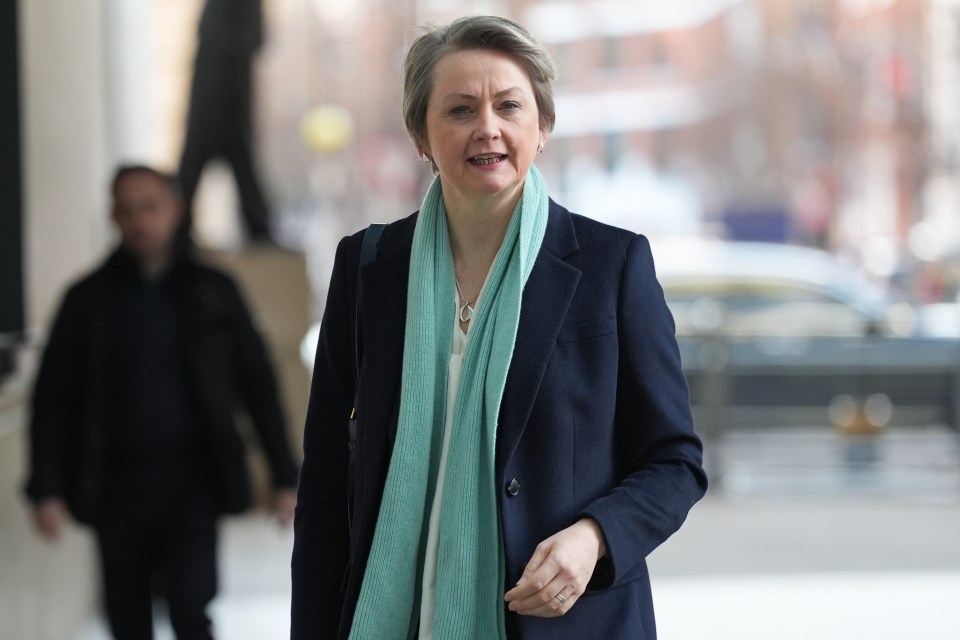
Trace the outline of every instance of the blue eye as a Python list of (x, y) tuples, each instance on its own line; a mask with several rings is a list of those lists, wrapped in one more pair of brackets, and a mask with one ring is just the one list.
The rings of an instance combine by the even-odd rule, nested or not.
[(520, 103), (513, 101), (507, 101), (502, 104), (501, 108), (505, 109), (510, 110), (520, 109), (521, 107)]
[(449, 113), (456, 115), (468, 114), (470, 111), (469, 107), (465, 106), (459, 106), (451, 109)]

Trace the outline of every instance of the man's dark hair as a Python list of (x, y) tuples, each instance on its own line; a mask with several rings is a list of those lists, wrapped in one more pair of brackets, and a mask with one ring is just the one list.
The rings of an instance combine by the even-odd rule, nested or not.
[(118, 167), (111, 183), (111, 193), (116, 194), (116, 190), (119, 183), (128, 176), (139, 173), (150, 175), (162, 181), (172, 193), (178, 197), (180, 196), (179, 184), (177, 178), (171, 174), (165, 173), (147, 165), (139, 164), (127, 164)]

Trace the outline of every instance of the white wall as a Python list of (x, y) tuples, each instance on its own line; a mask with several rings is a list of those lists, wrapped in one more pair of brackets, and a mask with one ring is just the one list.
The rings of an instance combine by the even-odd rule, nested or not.
[[(27, 326), (36, 338), (48, 325), (67, 283), (98, 261), (110, 239), (105, 188), (110, 170), (107, 153), (104, 71), (105, 44), (102, 0), (18, 0), (20, 42), (24, 216), (24, 282)], [(0, 637), (63, 640), (71, 636), (96, 611), (98, 585), (90, 533), (72, 526), (60, 544), (44, 544), (31, 531), (28, 509), (22, 495), (25, 471), (27, 404), (30, 366), (0, 390), (0, 537), (4, 542), (0, 562)]]
[(101, 0), (20, 0), (20, 17), (23, 125), (26, 319), (29, 329), (45, 328), (66, 282), (97, 260), (109, 237), (104, 188), (109, 174), (105, 152), (104, 47)]

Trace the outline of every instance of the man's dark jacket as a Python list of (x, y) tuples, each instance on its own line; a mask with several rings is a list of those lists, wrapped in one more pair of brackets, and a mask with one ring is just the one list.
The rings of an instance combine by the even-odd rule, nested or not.
[[(182, 322), (185, 376), (198, 416), (207, 465), (220, 512), (236, 513), (250, 506), (251, 494), (244, 439), (237, 427), (234, 413), (241, 406), (247, 411), (258, 434), (276, 487), (294, 487), (299, 472), (292, 458), (275, 376), (264, 344), (237, 287), (230, 277), (183, 253), (166, 274)], [(51, 332), (34, 389), (31, 424), (31, 470), (25, 491), (33, 502), (54, 496), (65, 500), (73, 516), (81, 522), (94, 523), (103, 487), (107, 404), (111, 402), (106, 390), (110, 300), (120, 282), (136, 267), (125, 251), (119, 249), (99, 268), (72, 286), (67, 292)]]

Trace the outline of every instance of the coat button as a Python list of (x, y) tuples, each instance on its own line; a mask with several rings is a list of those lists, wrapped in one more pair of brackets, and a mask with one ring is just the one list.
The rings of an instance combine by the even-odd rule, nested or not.
[(516, 496), (519, 492), (520, 484), (516, 478), (513, 478), (508, 484), (506, 488), (507, 493), (512, 496)]

